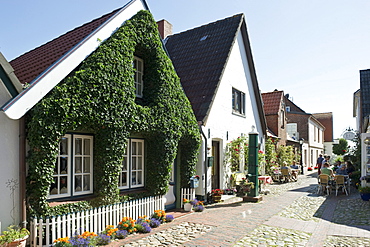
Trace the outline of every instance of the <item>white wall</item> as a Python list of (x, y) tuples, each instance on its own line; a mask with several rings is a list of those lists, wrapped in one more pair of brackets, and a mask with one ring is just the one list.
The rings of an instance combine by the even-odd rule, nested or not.
[[(20, 224), (19, 211), (19, 147), (18, 139), (19, 133), (19, 120), (12, 120), (5, 116), (4, 112), (0, 112), (0, 183), (0, 197), (2, 202), (0, 204), (0, 219), (2, 230), (5, 230), (8, 225), (13, 224), (13, 221), (11, 215), (11, 211), (13, 207), (13, 197), (11, 197), (11, 190), (7, 187), (7, 183), (14, 180), (18, 185), (18, 189), (16, 189), (14, 194), (15, 204), (15, 209), (14, 213), (15, 217), (15, 224)], [(4, 104), (11, 98), (0, 79), (0, 105)]]
[[(212, 147), (212, 140), (220, 141), (220, 184), (225, 188), (227, 183), (226, 176), (229, 171), (229, 168), (224, 169), (223, 163), (226, 144), (231, 141), (242, 135), (248, 135), (252, 130), (252, 125), (256, 127), (255, 131), (259, 131), (260, 135), (259, 140), (263, 139), (262, 136), (262, 128), (260, 123), (250, 75), (242, 39), (242, 37), (239, 33), (237, 40), (234, 45), (220, 84), (215, 97), (213, 104), (204, 128), (204, 133), (206, 134), (208, 147)], [(232, 87), (245, 93), (245, 117), (239, 116), (232, 113)], [(211, 170), (209, 167), (207, 173), (208, 177), (207, 179), (208, 191), (211, 187), (210, 180)], [(201, 153), (197, 169), (202, 169), (204, 160)], [(204, 191), (204, 187), (197, 190), (197, 194)], [(204, 154), (204, 145), (200, 151)], [(208, 130), (209, 129), (210, 136), (208, 139)]]
[(323, 141), (324, 135), (323, 128), (315, 122), (310, 119), (308, 121), (309, 138), (308, 157), (308, 166), (316, 166), (316, 162), (319, 154), (323, 154), (324, 150), (324, 145)]

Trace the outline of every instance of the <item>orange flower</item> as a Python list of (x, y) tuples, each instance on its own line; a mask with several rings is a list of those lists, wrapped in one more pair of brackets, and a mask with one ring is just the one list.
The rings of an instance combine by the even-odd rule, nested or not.
[(69, 243), (69, 237), (65, 237), (63, 238), (59, 238), (53, 241), (54, 243), (61, 242)]

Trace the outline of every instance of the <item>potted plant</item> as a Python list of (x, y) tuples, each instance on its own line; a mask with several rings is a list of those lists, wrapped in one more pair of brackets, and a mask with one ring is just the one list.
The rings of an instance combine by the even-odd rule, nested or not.
[(246, 195), (250, 190), (254, 188), (254, 184), (253, 182), (249, 182), (248, 179), (244, 178), (242, 178), (242, 179), (236, 187), (237, 191), (237, 196), (241, 197)]
[(211, 192), (212, 200), (215, 202), (219, 202), (221, 201), (221, 197), (223, 193), (223, 190), (219, 189), (213, 189)]
[(202, 212), (204, 210), (204, 206), (203, 202), (196, 199), (192, 200), (190, 203), (193, 207), (193, 211), (196, 212)]
[(30, 233), (29, 232), (26, 228), (22, 228), (18, 226), (12, 225), (13, 226), (9, 226), (7, 231), (3, 231), (2, 235), (0, 235), (0, 246), (5, 246), (9, 247), (16, 246), (24, 246), (26, 245), (26, 241)]
[(362, 200), (367, 201), (369, 201), (370, 197), (370, 187), (366, 186), (362, 187), (363, 186), (359, 186), (358, 190), (361, 196)]
[(190, 212), (192, 210), (193, 206), (191, 203), (193, 200), (185, 199), (184, 197), (183, 201), (184, 205), (184, 210), (188, 212)]

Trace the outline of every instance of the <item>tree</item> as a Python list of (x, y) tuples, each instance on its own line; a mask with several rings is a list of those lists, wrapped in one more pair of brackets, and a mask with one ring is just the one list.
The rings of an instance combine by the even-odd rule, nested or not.
[(337, 155), (344, 155), (348, 150), (348, 144), (347, 140), (343, 139), (345, 138), (340, 138), (339, 140), (339, 144), (333, 144), (333, 153)]

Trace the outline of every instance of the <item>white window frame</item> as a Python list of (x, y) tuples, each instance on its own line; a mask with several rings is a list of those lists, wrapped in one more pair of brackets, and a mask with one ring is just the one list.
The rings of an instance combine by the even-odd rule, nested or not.
[(234, 113), (245, 116), (245, 93), (234, 88), (232, 88), (232, 109), (233, 113)]
[(135, 89), (135, 93), (136, 97), (142, 98), (143, 96), (142, 91), (143, 93), (144, 81), (143, 83), (144, 67), (144, 63), (143, 59), (137, 58), (139, 57), (134, 56), (133, 67), (135, 71), (134, 77)]
[[(89, 135), (83, 135), (67, 134), (61, 139), (67, 138), (67, 154), (61, 154), (61, 149), (59, 145), (59, 149), (56, 162), (56, 164), (58, 169), (57, 173), (53, 175), (53, 178), (58, 177), (58, 184), (60, 181), (59, 177), (67, 176), (67, 193), (61, 193), (58, 191), (58, 194), (49, 194), (48, 198), (50, 199), (77, 196), (89, 194), (93, 194), (93, 136)], [(82, 183), (84, 183), (83, 177), (89, 175), (88, 186), (88, 190), (75, 191), (75, 180), (77, 176), (82, 176)], [(67, 158), (67, 175), (60, 173), (60, 162), (61, 158)], [(75, 141), (80, 138), (82, 139), (82, 143), (81, 150), (84, 150), (82, 154), (76, 154), (76, 148)], [(76, 158), (81, 158), (81, 164), (82, 170), (77, 174), (75, 170), (76, 166)], [(84, 146), (84, 140), (90, 140), (90, 147), (87, 153), (85, 153)], [(89, 159), (89, 163), (88, 170), (82, 168), (85, 167), (85, 160)], [(59, 190), (58, 186), (57, 190)]]
[[(129, 139), (128, 142), (126, 151), (122, 162), (121, 171), (119, 175), (119, 179), (118, 184), (119, 189), (128, 189), (144, 187), (145, 164), (144, 160), (145, 156), (145, 143), (143, 139)], [(138, 147), (141, 146), (141, 150), (138, 148), (135, 149), (140, 152), (134, 153), (134, 146)], [(126, 184), (122, 184), (122, 179), (124, 175), (126, 178)], [(126, 163), (126, 167), (123, 166), (124, 163)], [(137, 180), (141, 183), (136, 183)], [(135, 181), (132, 179), (136, 179)]]

